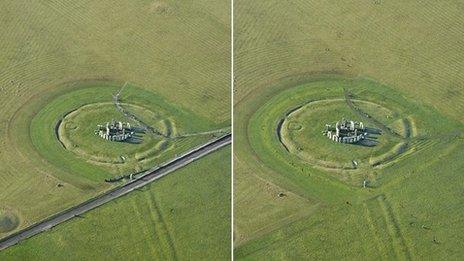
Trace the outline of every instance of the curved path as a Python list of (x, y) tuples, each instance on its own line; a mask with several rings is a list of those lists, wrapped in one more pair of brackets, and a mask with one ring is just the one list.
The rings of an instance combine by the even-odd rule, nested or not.
[(65, 210), (27, 228), (0, 240), (0, 251), (16, 244), (22, 240), (26, 239), (49, 229), (74, 217), (98, 207), (110, 201), (125, 195), (154, 181), (190, 163), (215, 151), (230, 144), (231, 142), (231, 133), (208, 142), (187, 152), (184, 154), (154, 169), (148, 170), (139, 178), (132, 181), (121, 186), (108, 191), (97, 197), (89, 200), (69, 209)]

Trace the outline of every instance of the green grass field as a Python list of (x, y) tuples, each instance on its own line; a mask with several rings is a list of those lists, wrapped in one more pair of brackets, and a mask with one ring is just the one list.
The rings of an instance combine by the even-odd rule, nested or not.
[[(230, 16), (228, 3), (223, 1), (197, 1), (147, 0), (116, 3), (112, 1), (17, 1), (0, 3), (0, 33), (2, 37), (0, 59), (1, 68), (0, 75), (0, 169), (0, 238), (94, 196), (120, 183), (107, 184), (104, 179), (151, 168), (211, 138), (214, 134), (191, 135), (219, 129), (230, 129)], [(98, 138), (94, 133), (96, 126), (112, 119), (126, 121), (112, 104), (112, 98), (125, 85), (120, 98), (124, 107), (164, 134), (162, 138), (142, 135), (140, 144), (108, 143)]]
[(174, 260), (230, 260), (230, 202), (231, 198), (230, 189), (230, 145), (135, 192), (116, 200), (19, 244), (0, 253), (0, 260)]
[[(464, 208), (460, 202), (464, 148), (463, 88), (464, 80), (458, 71), (463, 67), (459, 29), (464, 22), (459, 14), (463, 7), (456, 1), (435, 2), (431, 1), (323, 1), (245, 1), (235, 0), (235, 38), (234, 141), (234, 197), (235, 257), (239, 260), (293, 260), (297, 259), (324, 260), (408, 260), (439, 259), (458, 260), (463, 253), (459, 242), (463, 240), (464, 225), (461, 218)], [(320, 134), (326, 123), (333, 123), (345, 115), (375, 126), (375, 121), (362, 118), (346, 104), (344, 88), (350, 91), (354, 105), (378, 121), (377, 125), (391, 129), (394, 134), (383, 131), (375, 147), (357, 147), (353, 145), (332, 143)], [(349, 170), (353, 158), (360, 162), (358, 168)], [(363, 179), (371, 181), (368, 188), (362, 189)]]
[[(127, 117), (117, 110), (112, 101), (112, 93), (118, 92), (117, 85), (97, 82), (74, 87), (74, 91), (53, 95), (48, 99), (42, 99), (48, 104), (32, 118), (30, 126), (31, 141), (40, 155), (38, 162), (43, 158), (54, 164), (56, 168), (63, 169), (63, 175), (56, 174), (59, 178), (73, 185), (78, 186), (76, 179), (86, 178), (97, 182), (103, 180), (106, 176), (127, 174), (139, 172), (150, 168), (168, 160), (178, 154), (211, 139), (213, 135), (201, 135), (186, 137), (181, 135), (219, 128), (218, 124), (172, 105), (153, 93), (126, 84), (121, 97), (122, 106), (160, 133), (160, 136), (149, 132), (137, 134), (137, 140), (133, 142), (109, 142), (94, 134), (97, 125), (113, 120), (126, 121), (137, 127), (138, 123)], [(18, 128), (17, 133), (22, 131)], [(49, 131), (54, 129), (58, 131)]]

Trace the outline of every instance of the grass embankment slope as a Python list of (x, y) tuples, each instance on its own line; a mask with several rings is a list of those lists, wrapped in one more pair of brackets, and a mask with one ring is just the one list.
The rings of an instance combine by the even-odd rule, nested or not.
[[(237, 259), (355, 259), (457, 259), (463, 254), (459, 242), (463, 240), (464, 225), (461, 218), (464, 208), (459, 199), (461, 192), (464, 145), (462, 137), (464, 119), (461, 112), (464, 105), (464, 78), (458, 73), (464, 66), (459, 29), (464, 23), (460, 13), (464, 7), (457, 1), (436, 2), (396, 1), (353, 1), (341, 3), (337, 1), (240, 1), (235, 1), (235, 66), (236, 70), (234, 135), (235, 181), (235, 234)], [(416, 140), (411, 140), (414, 150), (408, 156), (382, 167), (374, 167), (367, 173), (376, 179), (376, 188), (364, 189), (334, 177), (334, 173), (315, 168), (310, 164), (304, 165), (289, 156), (276, 160), (283, 150), (278, 144), (275, 131), (279, 120), (255, 122), (259, 117), (264, 118), (271, 113), (282, 115), (293, 107), (278, 108), (283, 104), (266, 104), (285, 91), (291, 92), (308, 83), (342, 78), (363, 82), (368, 78), (380, 83), (378, 92), (388, 91), (407, 100), (405, 114), (418, 131)], [(305, 99), (296, 92), (285, 99), (290, 103)], [(382, 112), (364, 106), (366, 111), (380, 116)], [(343, 86), (339, 86), (337, 98), (343, 98)], [(384, 105), (393, 109), (402, 108), (391, 103)], [(372, 101), (382, 103), (382, 96)], [(289, 196), (278, 197), (279, 191)]]
[(207, 129), (214, 129), (218, 127), (215, 123), (171, 104), (155, 94), (128, 84), (124, 85), (124, 89), (120, 96), (123, 108), (131, 113), (135, 114), (145, 124), (151, 127), (153, 131), (135, 130), (134, 137), (124, 142), (109, 142), (96, 135), (95, 131), (98, 125), (102, 125), (111, 120), (128, 122), (140, 130), (139, 123), (124, 115), (118, 111), (112, 101), (112, 94), (118, 91), (118, 85), (96, 82), (92, 84), (84, 84), (80, 87), (74, 87), (72, 92), (61, 93), (51, 96), (44, 108), (39, 111), (31, 121), (30, 130), (32, 143), (41, 157), (29, 157), (30, 162), (36, 160), (38, 166), (44, 158), (64, 171), (54, 173), (54, 176), (70, 184), (78, 186), (87, 179), (101, 182), (106, 177), (136, 173), (158, 165), (199, 144), (211, 139), (211, 135), (196, 135), (189, 137), (181, 136), (190, 133), (195, 133)]
[[(116, 83), (115, 91), (126, 82), (155, 94), (180, 111), (189, 112), (200, 120), (197, 126), (227, 127), (230, 121), (229, 68), (229, 12), (226, 4), (219, 1), (168, 1), (156, 0), (118, 3), (111, 1), (69, 1), (17, 1), (0, 3), (0, 33), (2, 37), (0, 59), (1, 68), (0, 75), (0, 124), (0, 213), (18, 218), (9, 218), (4, 223), (9, 225), (19, 223), (17, 230), (101, 192), (109, 187), (98, 177), (89, 178), (88, 173), (81, 177), (74, 177), (78, 184), (59, 178), (71, 173), (43, 157), (32, 140), (38, 132), (31, 133), (31, 124), (38, 114), (52, 100), (47, 100), (52, 93), (70, 93), (85, 84), (100, 81)], [(12, 232), (1, 230), (0, 238)]]
[(107, 204), (101, 207), (8, 249), (0, 253), (0, 259), (5, 260), (147, 260), (170, 260), (175, 259), (188, 260), (230, 260), (230, 145), (135, 192)]

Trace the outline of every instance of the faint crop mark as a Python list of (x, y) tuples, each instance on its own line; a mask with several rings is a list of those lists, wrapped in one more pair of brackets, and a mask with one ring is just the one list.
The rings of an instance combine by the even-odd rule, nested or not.
[(409, 249), (406, 243), (398, 222), (392, 210), (390, 204), (386, 200), (385, 195), (380, 195), (382, 196), (377, 197), (377, 201), (380, 206), (387, 225), (387, 229), (393, 244), (393, 247), (396, 253), (397, 257), (402, 259), (411, 260), (411, 254)]
[[(385, 195), (382, 194), (366, 201), (363, 204), (368, 227), (372, 232), (378, 251), (385, 257), (387, 257), (393, 254), (395, 259), (404, 260), (412, 260), (411, 251), (407, 245), (402, 232), (400, 226), (390, 205), (386, 199)], [(378, 212), (379, 216), (374, 217)], [(375, 211), (377, 209), (381, 211)]]
[(165, 259), (170, 260), (178, 260), (177, 252), (174, 245), (171, 234), (167, 225), (164, 220), (164, 219), (157, 202), (152, 193), (147, 193), (149, 198), (148, 203), (149, 201), (149, 209), (152, 216), (153, 221), (155, 225), (155, 232), (157, 236), (161, 242), (158, 244), (165, 257)]
[(387, 256), (387, 252), (380, 239), (380, 233), (376, 227), (374, 222), (372, 218), (372, 214), (366, 202), (363, 203), (364, 210), (364, 214), (366, 218), (367, 221), (367, 225), (372, 234), (375, 244), (377, 251), (383, 256)]

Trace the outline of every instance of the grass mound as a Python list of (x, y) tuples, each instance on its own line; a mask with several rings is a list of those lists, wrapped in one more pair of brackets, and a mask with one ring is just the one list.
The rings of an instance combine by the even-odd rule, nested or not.
[(5, 210), (0, 210), (0, 233), (5, 233), (11, 231), (15, 229), (19, 226), (20, 221), (18, 217), (13, 213), (9, 211)]

